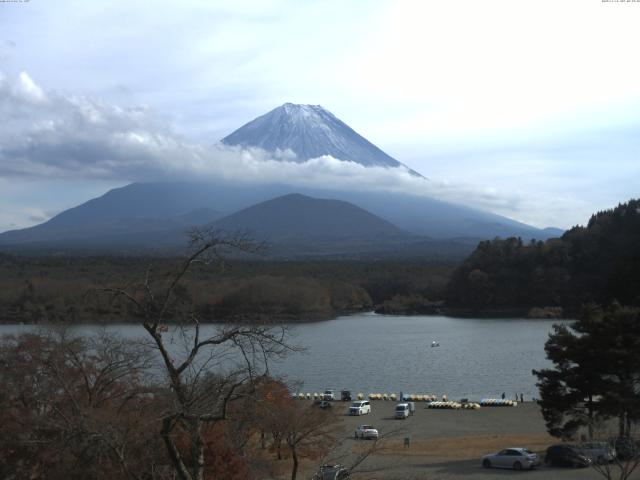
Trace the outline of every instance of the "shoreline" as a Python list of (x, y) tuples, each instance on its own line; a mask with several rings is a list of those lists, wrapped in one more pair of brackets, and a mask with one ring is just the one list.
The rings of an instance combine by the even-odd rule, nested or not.
[[(462, 309), (444, 307), (426, 312), (382, 311), (375, 309), (338, 311), (328, 315), (322, 314), (303, 316), (297, 316), (293, 314), (279, 315), (266, 314), (242, 315), (213, 320), (201, 319), (200, 324), (205, 325), (226, 325), (230, 324), (259, 325), (302, 324), (326, 322), (345, 317), (361, 314), (372, 314), (387, 317), (441, 317), (467, 319), (502, 319), (506, 320), (511, 319), (573, 321), (577, 319), (570, 316), (530, 316), (531, 310), (515, 309), (493, 309), (480, 311), (471, 309)], [(32, 325), (36, 326), (85, 325), (97, 325), (101, 326), (118, 325), (142, 325), (142, 319), (120, 319), (113, 321), (101, 318), (77, 319), (68, 322), (44, 320), (38, 321), (17, 321), (12, 314), (11, 318), (0, 318), (0, 325)], [(180, 322), (164, 322), (170, 325), (176, 325)]]
[[(283, 315), (274, 317), (273, 315), (249, 316), (242, 316), (220, 320), (200, 320), (200, 325), (228, 325), (232, 324), (245, 325), (257, 325), (274, 326), (284, 324), (302, 324), (319, 323), (336, 320), (340, 318), (361, 314), (371, 314), (383, 317), (442, 317), (456, 319), (472, 319), (483, 320), (487, 319), (516, 320), (544, 320), (575, 321), (575, 318), (563, 316), (557, 317), (529, 316), (526, 311), (518, 310), (493, 310), (480, 312), (469, 310), (453, 310), (444, 309), (434, 313), (417, 313), (381, 312), (374, 310), (368, 310), (339, 312), (332, 315), (321, 315), (305, 317), (297, 317), (293, 315)], [(0, 318), (0, 325), (26, 325), (47, 327), (64, 326), (83, 326), (142, 325), (142, 320), (134, 320), (120, 319), (112, 321), (101, 319), (92, 319), (78, 320), (69, 322), (44, 320), (40, 321), (18, 321)], [(169, 325), (178, 325), (180, 322), (163, 322)]]

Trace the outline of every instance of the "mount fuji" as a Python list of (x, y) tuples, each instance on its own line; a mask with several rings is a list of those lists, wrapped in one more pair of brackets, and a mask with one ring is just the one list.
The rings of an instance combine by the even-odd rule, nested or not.
[[(227, 229), (232, 227), (252, 230), (255, 235), (280, 243), (281, 254), (298, 258), (305, 255), (336, 256), (359, 256), (366, 249), (378, 256), (428, 256), (453, 254), (459, 257), (471, 252), (479, 240), (512, 236), (542, 240), (563, 233), (557, 229), (539, 229), (496, 214), (427, 197), (383, 190), (365, 191), (338, 189), (331, 185), (293, 186), (283, 178), (278, 182), (254, 184), (221, 180), (213, 182), (147, 182), (129, 184), (62, 212), (44, 223), (29, 228), (0, 233), (0, 250), (20, 250), (153, 251), (183, 248), (185, 241), (184, 230), (191, 226), (212, 225)], [(382, 151), (328, 111), (318, 105), (296, 105), (287, 103), (246, 124), (223, 139), (223, 144), (240, 148), (259, 148), (274, 154), (274, 158), (301, 163), (325, 155), (362, 165), (364, 176), (368, 168), (404, 169), (416, 176), (423, 177)]]
[[(328, 155), (340, 160), (354, 162), (367, 167), (378, 166), (390, 168), (405, 167), (414, 175), (420, 175), (390, 156), (356, 132), (330, 112), (319, 105), (306, 105), (287, 103), (249, 122), (221, 140), (223, 144), (244, 147), (257, 147), (269, 152), (282, 155), (289, 161), (304, 162), (310, 159)], [(293, 155), (286, 156), (290, 151)]]

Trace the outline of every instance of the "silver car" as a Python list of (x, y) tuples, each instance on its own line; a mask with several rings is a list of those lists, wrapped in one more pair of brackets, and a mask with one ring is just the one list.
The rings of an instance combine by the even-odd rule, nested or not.
[(511, 468), (516, 470), (531, 469), (541, 464), (537, 454), (531, 452), (525, 448), (518, 447), (516, 448), (508, 448), (494, 454), (485, 455), (482, 459), (482, 466), (486, 468), (496, 467), (499, 468)]
[(313, 480), (346, 480), (350, 478), (350, 471), (339, 464), (335, 465), (323, 465), (315, 475), (314, 474)]
[(586, 442), (579, 446), (578, 448), (583, 455), (591, 459), (592, 462), (602, 464), (612, 462), (616, 457), (616, 453), (615, 448), (606, 442)]
[(377, 440), (379, 436), (379, 431), (370, 425), (359, 425), (355, 430), (355, 439), (373, 439)]

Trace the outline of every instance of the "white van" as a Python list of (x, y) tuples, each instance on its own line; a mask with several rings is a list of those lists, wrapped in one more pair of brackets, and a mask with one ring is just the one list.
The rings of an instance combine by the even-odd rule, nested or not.
[(396, 405), (395, 410), (395, 418), (399, 419), (403, 419), (407, 418), (410, 414), (410, 407), (408, 403), (400, 403)]
[(349, 415), (362, 415), (370, 413), (371, 409), (370, 402), (366, 400), (358, 400), (360, 401), (355, 401), (351, 403), (349, 410)]

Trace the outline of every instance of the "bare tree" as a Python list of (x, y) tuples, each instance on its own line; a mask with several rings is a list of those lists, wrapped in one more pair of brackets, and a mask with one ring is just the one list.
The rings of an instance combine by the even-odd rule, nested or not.
[(148, 359), (144, 351), (126, 341), (103, 333), (87, 338), (70, 335), (64, 330), (14, 336), (0, 339), (0, 383), (4, 386), (0, 398), (0, 478), (80, 478), (91, 479), (126, 478), (137, 480), (149, 478), (156, 462), (153, 438), (147, 432), (157, 421), (148, 409), (153, 400), (149, 390), (140, 380)]
[(593, 459), (592, 468), (607, 480), (628, 480), (640, 464), (640, 439), (633, 435), (626, 437), (620, 437), (616, 440), (601, 443), (608, 444), (612, 450), (616, 450), (616, 457), (610, 461), (605, 461), (608, 459)]
[[(363, 468), (367, 460), (386, 447), (389, 441), (394, 439), (406, 432), (406, 428), (401, 426), (385, 432), (375, 439), (370, 442), (366, 442), (366, 445), (360, 444), (354, 456), (350, 448), (345, 448), (345, 444), (353, 441), (353, 437), (350, 436), (333, 443), (331, 449), (325, 451), (319, 459), (317, 467), (319, 473), (323, 465), (333, 465), (338, 464), (347, 471), (349, 475), (370, 475), (371, 472)], [(317, 474), (314, 479), (322, 476)]]
[[(162, 366), (167, 378), (169, 391), (161, 416), (161, 436), (172, 465), (180, 480), (203, 480), (206, 469), (204, 428), (228, 418), (230, 403), (249, 394), (251, 385), (255, 379), (268, 373), (269, 360), (293, 350), (287, 343), (287, 332), (284, 327), (270, 328), (253, 325), (228, 326), (204, 329), (194, 305), (180, 284), (197, 261), (206, 264), (221, 260), (231, 252), (255, 252), (258, 247), (244, 236), (228, 236), (213, 229), (195, 230), (190, 233), (190, 253), (178, 269), (157, 286), (149, 270), (143, 282), (119, 288), (107, 288), (115, 297), (124, 299), (133, 306), (161, 359)], [(172, 344), (177, 334), (184, 348), (179, 353)], [(176, 330), (168, 328), (169, 323), (175, 324)]]
[(272, 429), (286, 446), (292, 458), (292, 465), (291, 480), (297, 479), (300, 462), (301, 458), (318, 458), (331, 448), (335, 441), (338, 432), (336, 428), (337, 418), (333, 412), (320, 409), (307, 403), (289, 399), (288, 404), (284, 406), (272, 416), (273, 425)]

